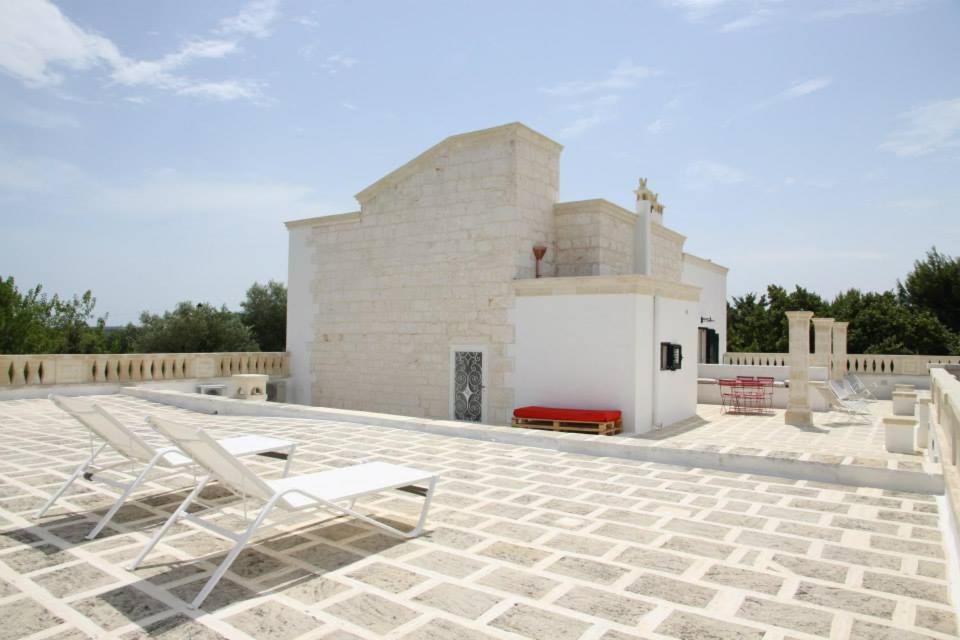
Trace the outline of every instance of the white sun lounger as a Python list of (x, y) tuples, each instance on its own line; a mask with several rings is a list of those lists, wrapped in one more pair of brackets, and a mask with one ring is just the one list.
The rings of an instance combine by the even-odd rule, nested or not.
[[(260, 478), (220, 444), (198, 428), (151, 416), (147, 420), (159, 432), (168, 438), (208, 473), (159, 530), (130, 566), (134, 570), (175, 522), (184, 519), (233, 540), (235, 544), (191, 603), (190, 608), (198, 608), (274, 508), (292, 512), (310, 509), (317, 509), (353, 517), (369, 525), (403, 538), (412, 538), (421, 534), (427, 517), (437, 478), (435, 473), (381, 462), (372, 462), (310, 474), (270, 480)], [(249, 497), (264, 502), (263, 506), (244, 531), (238, 534), (201, 518), (201, 513), (189, 513), (188, 509), (207, 483), (214, 479), (245, 500)], [(424, 496), (424, 500), (417, 523), (411, 531), (403, 531), (353, 510), (355, 500), (361, 496), (391, 490), (398, 489)]]
[[(90, 482), (96, 481), (122, 490), (116, 501), (90, 532), (86, 539), (94, 539), (112, 518), (127, 499), (148, 477), (156, 467), (174, 474), (194, 465), (193, 460), (174, 447), (155, 448), (101, 407), (86, 400), (51, 395), (50, 399), (60, 408), (86, 427), (91, 434), (91, 455), (79, 465), (65, 483), (55, 492), (38, 512), (36, 518), (42, 517), (73, 483), (81, 477)], [(297, 443), (277, 438), (251, 435), (244, 435), (220, 440), (220, 445), (235, 456), (259, 455), (285, 459), (284, 477), (288, 472)], [(108, 447), (119, 454), (123, 460), (102, 466), (94, 466), (94, 460)], [(98, 475), (107, 470), (131, 477), (129, 482)], [(138, 473), (126, 472), (132, 463), (145, 465)], [(98, 448), (92, 442), (93, 435), (103, 441)]]
[(835, 381), (829, 381), (827, 397), (832, 407), (837, 410), (852, 416), (857, 416), (869, 423), (872, 419), (872, 414), (869, 405), (862, 400), (855, 397), (840, 384)]

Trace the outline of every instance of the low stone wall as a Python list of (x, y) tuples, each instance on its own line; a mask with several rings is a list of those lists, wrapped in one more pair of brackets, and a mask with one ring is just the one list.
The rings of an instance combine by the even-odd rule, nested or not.
[(263, 374), (281, 376), (289, 375), (289, 352), (218, 352), (212, 353), (99, 354), (66, 354), (0, 355), (0, 390), (25, 386), (128, 384), (132, 382), (165, 380), (169, 381), (226, 377), (236, 374)]
[[(773, 377), (776, 382), (773, 394), (773, 408), (784, 409), (787, 405), (789, 391), (784, 383), (789, 379), (790, 367), (784, 366), (707, 364), (701, 363), (698, 366), (698, 385), (697, 402), (701, 404), (721, 404), (719, 379), (735, 378), (739, 376), (758, 376)], [(812, 385), (809, 391), (810, 406), (812, 411), (828, 411), (829, 404), (824, 394)], [(826, 367), (809, 367), (809, 378), (810, 382), (826, 382), (828, 374)]]
[(621, 436), (597, 436), (575, 433), (562, 433), (321, 407), (274, 403), (261, 403), (210, 396), (136, 387), (122, 389), (124, 394), (201, 413), (242, 416), (267, 416), (344, 422), (401, 429), (587, 455), (619, 458), (743, 473), (759, 474), (829, 483), (932, 494), (944, 493), (938, 465), (927, 464), (921, 469), (899, 468), (894, 462), (886, 468), (859, 465), (853, 460), (835, 463), (740, 453), (735, 445), (719, 451), (713, 446), (682, 445), (666, 440), (650, 440)]
[(931, 446), (927, 453), (933, 460), (941, 463), (945, 492), (946, 508), (941, 510), (945, 518), (945, 543), (952, 544), (953, 575), (960, 575), (960, 380), (943, 368), (930, 368), (930, 380), (932, 407), (930, 413), (930, 438)]
[[(895, 355), (873, 354), (846, 354), (844, 362), (845, 372), (861, 375), (896, 376), (927, 376), (928, 366), (932, 364), (960, 364), (960, 356), (932, 355)], [(786, 365), (790, 355), (786, 353), (729, 352), (723, 354), (723, 364), (760, 366), (774, 365)]]

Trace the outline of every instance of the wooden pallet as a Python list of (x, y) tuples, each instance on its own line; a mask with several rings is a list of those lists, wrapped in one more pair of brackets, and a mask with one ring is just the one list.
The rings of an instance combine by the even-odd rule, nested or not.
[(546, 420), (514, 417), (512, 421), (512, 427), (537, 429), (598, 435), (615, 435), (621, 433), (622, 427), (622, 420), (603, 422), (587, 422), (564, 420)]

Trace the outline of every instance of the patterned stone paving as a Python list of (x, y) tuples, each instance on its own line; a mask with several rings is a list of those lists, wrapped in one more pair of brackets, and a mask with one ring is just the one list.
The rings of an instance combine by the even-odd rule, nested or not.
[[(292, 472), (304, 473), (375, 458), (440, 471), (442, 476), (426, 536), (400, 542), (345, 519), (298, 519), (270, 528), (245, 552), (198, 612), (185, 608), (229, 545), (222, 538), (179, 524), (136, 573), (123, 569), (193, 481), (187, 473), (149, 483), (96, 542), (82, 539), (112, 497), (101, 485), (77, 485), (64, 502), (38, 523), (29, 515), (85, 455), (90, 443), (82, 428), (44, 399), (0, 402), (0, 639), (105, 637), (321, 639), (398, 638), (409, 640), (482, 639), (587, 640), (762, 638), (766, 640), (955, 638), (956, 622), (950, 602), (936, 501), (930, 496), (632, 462), (377, 427), (295, 419), (206, 416), (119, 395), (98, 398), (104, 406), (148, 436), (142, 417), (152, 412), (203, 425), (216, 436), (255, 431), (300, 441)], [(399, 493), (377, 496), (360, 505), (379, 517), (410, 523), (419, 505), (413, 495)], [(233, 506), (219, 519), (224, 526), (237, 526), (243, 513), (240, 503), (212, 486), (206, 498)], [(279, 475), (280, 463), (266, 459), (249, 463), (265, 474)]]
[(849, 463), (867, 466), (881, 466), (907, 470), (934, 469), (921, 455), (895, 454), (886, 451), (881, 416), (892, 415), (892, 402), (882, 400), (869, 403), (873, 418), (867, 421), (834, 411), (813, 413), (813, 427), (796, 427), (784, 423), (784, 409), (772, 409), (762, 414), (739, 414), (725, 411), (720, 405), (698, 404), (696, 417), (637, 438), (677, 446), (710, 447), (724, 451), (740, 451), (757, 455), (767, 455), (835, 463)]

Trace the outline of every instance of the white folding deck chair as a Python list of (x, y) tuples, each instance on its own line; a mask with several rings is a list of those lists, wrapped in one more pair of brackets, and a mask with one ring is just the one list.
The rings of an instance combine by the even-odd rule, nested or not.
[[(91, 434), (91, 455), (79, 465), (65, 483), (55, 492), (38, 512), (36, 518), (42, 517), (79, 477), (91, 482), (96, 481), (121, 489), (121, 493), (112, 506), (89, 533), (87, 539), (94, 539), (112, 518), (127, 499), (147, 478), (156, 467), (171, 473), (176, 473), (194, 465), (192, 459), (173, 447), (155, 448), (101, 407), (87, 400), (50, 395), (50, 399), (61, 409), (81, 423)], [(296, 443), (288, 440), (254, 435), (244, 435), (220, 440), (220, 445), (226, 450), (237, 456), (258, 455), (287, 460), (282, 474), (287, 475), (295, 452)], [(103, 466), (94, 466), (94, 461), (108, 446), (123, 458)], [(131, 481), (126, 482), (100, 475), (107, 470), (131, 477)], [(125, 470), (131, 463), (145, 465), (137, 474)], [(93, 435), (103, 441), (97, 448), (93, 443)]]
[(857, 416), (869, 421), (872, 417), (869, 405), (862, 400), (855, 397), (839, 383), (836, 381), (829, 381), (827, 397), (832, 407), (837, 410), (852, 416)]
[(871, 390), (856, 374), (848, 373), (842, 378), (859, 397), (866, 401), (876, 401), (877, 399)]
[[(371, 526), (403, 538), (414, 538), (422, 533), (438, 476), (434, 473), (382, 462), (371, 462), (304, 475), (272, 480), (262, 479), (216, 441), (196, 427), (151, 416), (147, 420), (155, 429), (168, 438), (208, 473), (159, 530), (130, 566), (130, 570), (134, 570), (175, 522), (184, 519), (234, 541), (234, 545), (190, 605), (191, 609), (199, 607), (275, 506), (288, 512), (317, 509), (353, 517)], [(249, 497), (265, 503), (242, 534), (234, 532), (199, 517), (203, 512), (189, 513), (188, 509), (207, 483), (214, 479), (245, 500)], [(397, 489), (423, 496), (424, 500), (417, 523), (413, 529), (405, 532), (353, 510), (357, 497), (383, 492), (392, 489)]]

